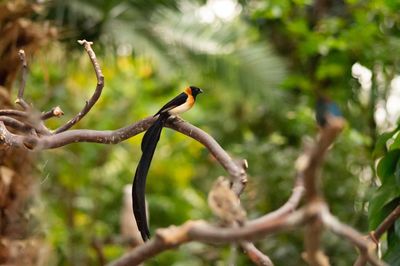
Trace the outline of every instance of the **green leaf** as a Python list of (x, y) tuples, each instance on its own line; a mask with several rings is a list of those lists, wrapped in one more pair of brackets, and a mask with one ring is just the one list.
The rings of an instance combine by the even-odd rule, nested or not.
[(388, 229), (387, 234), (387, 241), (388, 247), (390, 247), (394, 246), (398, 243), (400, 243), (400, 234), (399, 230), (400, 220), (398, 220)]
[(383, 258), (388, 264), (389, 265), (400, 265), (400, 241), (398, 241), (392, 245), (389, 246), (388, 249), (384, 255)]
[(376, 158), (377, 158), (384, 155), (387, 151), (386, 142), (396, 133), (397, 129), (395, 130), (390, 132), (386, 132), (380, 135), (377, 140), (373, 153), (373, 157)]
[(368, 213), (369, 221), (369, 226), (370, 230), (375, 230), (376, 228), (381, 222), (397, 205), (400, 198), (400, 191), (399, 187), (394, 184), (394, 182), (389, 182), (381, 186), (377, 191), (370, 202)]
[(393, 143), (390, 145), (389, 149), (391, 150), (400, 149), (400, 134), (397, 134), (394, 139)]
[(398, 161), (400, 157), (400, 149), (396, 149), (389, 152), (379, 161), (377, 168), (377, 174), (380, 178), (382, 182), (383, 183), (387, 182), (387, 179), (392, 176), (395, 172)]
[(396, 164), (394, 175), (395, 179), (397, 185), (400, 186), (400, 160), (398, 160)]
[(400, 239), (400, 219), (397, 219), (394, 225), (395, 232), (397, 236), (398, 239)]

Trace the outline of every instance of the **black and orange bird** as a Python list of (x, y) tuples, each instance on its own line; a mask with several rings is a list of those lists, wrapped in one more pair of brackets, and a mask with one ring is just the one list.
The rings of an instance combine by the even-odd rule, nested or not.
[(180, 94), (164, 105), (154, 116), (154, 117), (158, 116), (157, 120), (149, 127), (143, 137), (141, 145), (142, 155), (136, 170), (133, 182), (132, 190), (133, 210), (137, 225), (143, 240), (145, 241), (150, 238), (150, 234), (147, 221), (145, 202), (145, 195), (146, 179), (151, 162), (164, 125), (168, 118), (185, 112), (192, 108), (196, 100), (197, 95), (203, 92), (201, 89), (193, 86), (189, 86)]

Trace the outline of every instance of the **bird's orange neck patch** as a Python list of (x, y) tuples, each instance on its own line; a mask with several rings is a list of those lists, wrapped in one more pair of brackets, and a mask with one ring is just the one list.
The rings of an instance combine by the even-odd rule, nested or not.
[(192, 92), (190, 87), (186, 87), (188, 88), (185, 88), (185, 93), (189, 95), (192, 95)]

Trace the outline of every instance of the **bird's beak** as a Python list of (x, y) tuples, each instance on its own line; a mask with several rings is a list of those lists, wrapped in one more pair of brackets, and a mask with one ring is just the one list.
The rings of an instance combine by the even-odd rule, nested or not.
[(203, 93), (203, 90), (201, 89), (199, 89), (199, 93)]

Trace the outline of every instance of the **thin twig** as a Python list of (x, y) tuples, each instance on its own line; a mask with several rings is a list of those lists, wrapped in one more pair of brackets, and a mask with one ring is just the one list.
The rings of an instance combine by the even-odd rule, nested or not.
[(323, 222), (326, 227), (336, 234), (345, 238), (348, 240), (360, 250), (360, 252), (371, 265), (376, 266), (382, 266), (386, 264), (377, 258), (370, 252), (368, 243), (365, 239), (364, 236), (351, 227), (347, 225), (342, 223), (335, 217), (326, 209), (321, 213), (321, 217)]
[(375, 230), (373, 233), (373, 237), (377, 240), (379, 240), (384, 233), (389, 229), (400, 216), (400, 205), (398, 205), (381, 223)]
[(247, 177), (246, 172), (244, 167), (237, 164), (219, 144), (218, 142), (207, 133), (200, 129), (180, 119), (171, 119), (167, 122), (166, 126), (178, 131), (190, 137), (195, 139), (204, 145), (215, 157), (218, 161), (227, 171), (230, 175), (232, 179), (232, 190), (238, 195), (240, 195), (244, 188), (247, 182)]
[(57, 134), (63, 132), (67, 130), (73, 126), (83, 118), (91, 109), (97, 101), (101, 95), (104, 84), (104, 77), (103, 75), (95, 54), (91, 47), (93, 43), (85, 40), (79, 40), (78, 43), (85, 46), (84, 47), (89, 56), (96, 74), (97, 82), (95, 90), (93, 94), (89, 100), (85, 104), (83, 108), (75, 117), (70, 120), (65, 124), (54, 131), (56, 135)]
[(25, 118), (29, 116), (28, 115), (26, 112), (18, 110), (10, 109), (2, 109), (4, 110), (0, 110), (0, 116), (10, 116), (21, 117)]
[(102, 266), (106, 264), (106, 259), (103, 251), (103, 247), (102, 242), (97, 239), (93, 239), (91, 242), (91, 245), (97, 255), (98, 261), (98, 265)]
[(272, 220), (279, 218), (277, 217), (282, 217), (290, 213), (294, 212), (299, 205), (305, 191), (303, 181), (302, 174), (298, 172), (294, 188), (293, 187), (292, 194), (289, 198), (286, 203), (276, 210), (266, 214), (255, 220), (254, 221), (258, 223), (267, 223)]
[(4, 124), (14, 129), (25, 133), (33, 130), (33, 128), (25, 123), (19, 121), (11, 117), (5, 116), (0, 116), (0, 121), (4, 122)]
[(243, 242), (240, 242), (240, 245), (249, 258), (255, 265), (260, 266), (272, 266), (274, 265), (270, 258), (259, 250), (257, 249), (253, 243), (245, 241), (241, 241)]
[(26, 84), (27, 74), (28, 70), (27, 67), (27, 63), (24, 50), (20, 49), (18, 53), (22, 66), (22, 70), (20, 86), (18, 92), (16, 103), (20, 105), (24, 110), (28, 110), (29, 108), (29, 106), (25, 101), (23, 97), (24, 97), (24, 92)]
[(57, 107), (54, 107), (50, 110), (41, 114), (41, 120), (46, 120), (53, 117), (59, 117), (65, 114), (59, 106), (55, 106)]
[[(389, 229), (400, 216), (400, 206), (399, 204), (378, 226), (378, 227), (367, 236), (365, 237), (369, 244), (369, 248), (371, 252), (376, 250), (378, 248), (379, 240), (385, 232), (387, 232)], [(357, 259), (354, 265), (357, 266), (362, 266), (366, 265), (367, 261), (367, 259), (365, 255), (364, 254), (360, 254), (360, 255)]]

